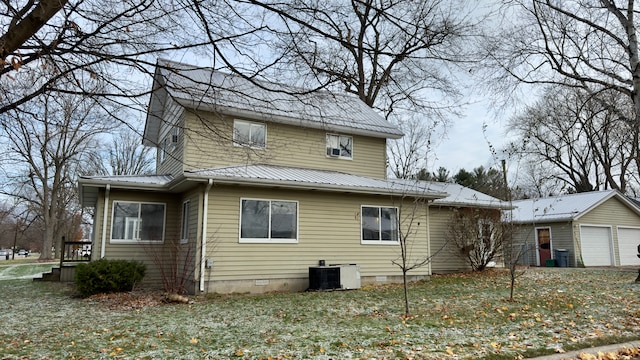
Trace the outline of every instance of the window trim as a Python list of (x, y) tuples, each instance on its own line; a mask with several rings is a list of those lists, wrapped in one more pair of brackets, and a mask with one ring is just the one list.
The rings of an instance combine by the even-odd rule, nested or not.
[[(400, 225), (398, 220), (400, 215), (399, 207), (394, 206), (372, 205), (366, 205), (364, 204), (360, 206), (360, 239), (362, 245), (381, 245), (385, 246), (394, 245), (400, 245), (400, 231), (399, 227)], [(374, 208), (378, 209), (379, 216), (383, 208), (390, 209), (395, 209), (397, 230), (396, 228), (396, 241), (383, 240), (381, 235), (382, 231), (381, 227), (382, 223), (381, 222), (378, 228), (379, 240), (365, 240), (363, 234), (363, 218), (362, 214), (365, 207), (368, 208)]]
[(190, 220), (190, 200), (185, 200), (182, 205), (182, 215), (180, 233), (180, 243), (185, 244), (189, 242), (190, 228), (189, 224)]
[[(256, 198), (249, 198), (241, 197), (239, 203), (239, 212), (238, 235), (238, 243), (257, 243), (280, 244), (295, 244), (299, 243), (299, 201), (295, 200), (274, 199)], [(269, 221), (268, 238), (242, 238), (242, 205), (244, 200), (255, 201), (265, 201), (269, 202)], [(295, 216), (296, 220), (296, 224), (295, 239), (271, 238), (271, 218), (272, 214), (271, 207), (271, 202), (282, 202), (295, 203), (296, 207), (296, 212)]]
[[(167, 223), (167, 204), (162, 202), (138, 201), (118, 200), (114, 199), (111, 204), (111, 211), (110, 232), (109, 243), (114, 244), (160, 244), (164, 243)], [(162, 205), (163, 209), (162, 238), (157, 240), (143, 240), (135, 239), (131, 240), (127, 239), (114, 239), (113, 236), (116, 205), (117, 203), (130, 204), (138, 204), (139, 206), (137, 219), (140, 220), (141, 205), (145, 204)], [(130, 219), (135, 219), (131, 217), (126, 217), (126, 227), (128, 227)], [(134, 226), (139, 227), (139, 223)]]
[[(333, 133), (326, 133), (325, 140), (325, 156), (328, 158), (334, 159), (349, 160), (353, 160), (354, 144), (353, 140), (353, 136)], [(338, 137), (338, 146), (340, 146), (341, 140), (343, 138), (349, 138), (351, 145), (351, 156), (343, 156), (342, 151), (339, 147), (340, 152), (340, 156), (333, 156), (328, 154), (327, 151), (329, 148), (329, 137)], [(333, 149), (335, 148), (330, 148)]]
[[(233, 119), (232, 137), (232, 141), (234, 146), (239, 147), (248, 147), (254, 149), (265, 150), (267, 147), (267, 124), (260, 122), (255, 122), (239, 119)], [(250, 140), (249, 143), (241, 143), (237, 137), (236, 130), (236, 123), (243, 123), (249, 125), (249, 140), (251, 137), (251, 125), (258, 125), (264, 128), (264, 146), (258, 146), (254, 144)]]
[(164, 137), (161, 141), (160, 148), (160, 163), (164, 163), (168, 156), (167, 156), (169, 152), (169, 143), (170, 139), (168, 137)]

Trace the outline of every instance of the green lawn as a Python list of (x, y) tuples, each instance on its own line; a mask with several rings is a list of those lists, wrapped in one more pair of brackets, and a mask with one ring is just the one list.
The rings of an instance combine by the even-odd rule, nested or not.
[(515, 302), (507, 301), (509, 291), (506, 271), (491, 271), (479, 274), (436, 276), (429, 281), (413, 284), (410, 290), (413, 316), (404, 320), (400, 287), (394, 286), (377, 287), (351, 291), (317, 292), (252, 296), (246, 295), (197, 297), (194, 304), (153, 306), (127, 309), (114, 309), (94, 299), (78, 299), (70, 286), (21, 280), (0, 280), (0, 357), (4, 359), (84, 358), (169, 359), (347, 359), (517, 358), (640, 339), (640, 284), (634, 283), (637, 273), (627, 271), (542, 268), (526, 270), (518, 282)]

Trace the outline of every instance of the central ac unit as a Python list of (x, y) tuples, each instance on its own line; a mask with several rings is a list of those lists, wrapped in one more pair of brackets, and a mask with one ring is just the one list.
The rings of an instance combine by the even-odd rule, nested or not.
[(359, 266), (354, 264), (343, 264), (341, 265), (336, 265), (340, 267), (340, 281), (342, 289), (359, 289), (361, 286), (361, 277), (360, 273)]
[(359, 266), (354, 264), (338, 264), (336, 265), (309, 267), (309, 290), (351, 289), (359, 289), (361, 286), (361, 279)]

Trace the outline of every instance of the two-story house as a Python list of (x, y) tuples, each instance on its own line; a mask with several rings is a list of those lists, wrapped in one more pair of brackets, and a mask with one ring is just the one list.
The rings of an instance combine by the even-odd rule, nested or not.
[[(393, 262), (401, 257), (401, 239), (407, 238), (410, 259), (428, 258), (431, 254), (430, 218), (438, 218), (437, 230), (443, 232), (448, 206), (481, 206), (499, 210), (503, 205), (495, 199), (454, 184), (441, 184), (408, 180), (386, 179), (386, 140), (401, 138), (399, 129), (355, 97), (324, 92), (306, 92), (276, 84), (254, 81), (209, 69), (160, 60), (156, 70), (143, 139), (145, 145), (157, 147), (157, 176), (83, 176), (79, 181), (81, 205), (95, 208), (92, 258), (124, 258), (141, 260), (148, 264), (147, 281), (159, 282), (168, 269), (187, 273), (187, 290), (222, 293), (305, 290), (309, 285), (309, 268), (321, 264), (358, 264), (361, 283), (397, 281), (403, 272)], [(443, 253), (441, 260), (410, 272), (413, 279), (430, 276), (433, 266), (447, 272), (465, 267)]]

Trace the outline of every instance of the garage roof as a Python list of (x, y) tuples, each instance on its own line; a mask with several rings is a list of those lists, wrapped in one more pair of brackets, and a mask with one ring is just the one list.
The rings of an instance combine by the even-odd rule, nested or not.
[(515, 208), (512, 213), (513, 222), (519, 223), (548, 222), (570, 221), (576, 220), (607, 200), (614, 197), (618, 199), (634, 211), (640, 215), (640, 209), (626, 197), (616, 190), (606, 190), (556, 196), (552, 197), (512, 201)]

